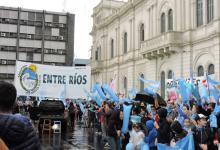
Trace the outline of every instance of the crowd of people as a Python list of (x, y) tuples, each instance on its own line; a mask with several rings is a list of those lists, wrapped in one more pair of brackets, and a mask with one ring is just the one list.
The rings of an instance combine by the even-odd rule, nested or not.
[[(114, 102), (109, 99), (104, 99), (100, 107), (95, 101), (79, 102), (80, 103), (70, 102), (66, 110), (70, 120), (70, 125), (73, 129), (76, 120), (83, 122), (84, 127), (93, 128), (97, 129), (97, 133), (103, 137), (101, 143), (112, 150), (131, 150), (129, 149), (138, 150), (144, 147), (142, 145), (147, 145), (150, 150), (158, 150), (158, 144), (164, 144), (168, 146), (175, 147), (176, 143), (186, 137), (189, 133), (193, 133), (194, 149), (199, 150), (214, 150), (219, 148), (220, 134), (220, 112), (216, 103), (201, 103), (191, 100), (184, 104), (179, 102), (179, 100), (174, 101), (168, 100), (166, 104), (159, 106), (158, 103), (150, 104), (140, 101), (134, 101), (119, 103)], [(13, 110), (16, 99), (16, 90), (13, 85), (5, 82), (0, 82), (0, 143), (4, 143), (8, 149), (27, 149), (34, 150), (40, 149), (40, 143), (36, 131), (33, 126), (27, 118), (21, 115), (12, 115)], [(28, 110), (34, 112), (37, 104), (33, 103), (33, 107)], [(125, 116), (129, 116), (129, 120), (126, 126), (125, 122)], [(131, 107), (131, 111), (125, 112), (126, 107)], [(33, 120), (37, 120), (36, 116), (29, 116)]]
[[(169, 146), (174, 147), (176, 142), (182, 139), (188, 135), (188, 133), (192, 133), (194, 141), (194, 146), (196, 150), (205, 150), (209, 149), (213, 150), (218, 149), (219, 142), (220, 138), (220, 113), (214, 111), (216, 104), (214, 103), (208, 103), (203, 105), (203, 106), (191, 100), (189, 104), (184, 104), (180, 105), (176, 102), (167, 100), (167, 106), (161, 106), (149, 104), (142, 102), (136, 102), (130, 103), (126, 102), (122, 104), (115, 103), (109, 100), (104, 100), (101, 106), (99, 106), (93, 101), (83, 104), (84, 108), (83, 113), (82, 120), (85, 126), (92, 128), (96, 128), (98, 133), (102, 134), (104, 144), (109, 145), (112, 150), (126, 149), (126, 145), (128, 149), (141, 149), (143, 143), (147, 144), (150, 150), (154, 150), (158, 149), (157, 146), (158, 143), (165, 144)], [(123, 105), (132, 105), (132, 108), (128, 125), (128, 129), (126, 132), (122, 132), (123, 121), (124, 117), (124, 109)], [(213, 124), (212, 115), (215, 115), (216, 119)]]

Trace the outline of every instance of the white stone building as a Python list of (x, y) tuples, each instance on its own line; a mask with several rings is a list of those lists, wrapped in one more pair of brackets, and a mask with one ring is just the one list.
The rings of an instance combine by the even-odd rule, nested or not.
[(74, 14), (53, 12), (41, 10), (34, 10), (30, 9), (16, 8), (0, 6), (0, 80), (5, 80), (11, 82), (13, 82), (15, 71), (15, 66), (16, 60), (45, 64), (53, 65), (66, 66), (73, 66), (74, 48), (74, 32), (75, 16)]
[(143, 85), (138, 78), (141, 74), (146, 79), (156, 80), (161, 81), (161, 95), (165, 96), (165, 80), (172, 77), (173, 72), (176, 77), (189, 77), (192, 72), (197, 76), (203, 76), (206, 72), (209, 74), (215, 74), (215, 79), (220, 80), (220, 0), (130, 0), (127, 2), (122, 2), (111, 0), (103, 0), (93, 9), (93, 28), (91, 34), (93, 38), (93, 43), (91, 51), (92, 59), (91, 68), (92, 66), (92, 83), (98, 82), (105, 83), (109, 83), (112, 77), (116, 76), (117, 91), (126, 93), (130, 88), (135, 87), (139, 89), (143, 89)]

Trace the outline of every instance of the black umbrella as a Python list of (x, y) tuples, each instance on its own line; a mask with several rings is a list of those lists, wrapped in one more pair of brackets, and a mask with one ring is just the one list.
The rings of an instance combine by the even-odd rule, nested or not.
[(145, 102), (150, 104), (154, 104), (154, 100), (153, 96), (148, 94), (144, 92), (138, 92), (136, 95), (135, 99), (133, 100), (138, 101)]
[(157, 100), (160, 107), (161, 106), (166, 106), (166, 101), (157, 93), (156, 92), (156, 96), (149, 94), (148, 94), (145, 92), (138, 92), (136, 95), (135, 99), (133, 100), (138, 101), (145, 102), (149, 104), (153, 104), (153, 105), (155, 104), (155, 100)]
[(157, 93), (155, 97), (158, 101), (159, 106), (166, 106), (167, 104), (165, 100)]

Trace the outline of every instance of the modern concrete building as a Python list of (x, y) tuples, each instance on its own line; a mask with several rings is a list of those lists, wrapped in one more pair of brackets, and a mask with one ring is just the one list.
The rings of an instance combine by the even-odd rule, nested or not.
[(53, 12), (45, 11), (33, 10), (20, 8), (0, 7), (0, 80), (6, 80), (12, 82), (14, 78), (16, 60), (38, 63), (45, 64), (64, 66), (73, 66), (74, 48), (74, 34), (75, 16), (74, 14)]
[(110, 0), (102, 0), (94, 9), (92, 14), (93, 20), (93, 28), (91, 34), (93, 38), (92, 53), (92, 83), (96, 82), (107, 83), (116, 75), (117, 90), (126, 94), (129, 89), (133, 87), (143, 89), (144, 86), (137, 77), (141, 76), (147, 79), (161, 81), (161, 95), (165, 96), (165, 85), (166, 79), (171, 79), (173, 72), (176, 77), (189, 77), (192, 72), (197, 76), (203, 76), (206, 71), (209, 74), (214, 74), (216, 80), (220, 80), (220, 0), (129, 0), (125, 2)]
[(74, 59), (74, 66), (89, 66), (90, 64), (90, 59)]

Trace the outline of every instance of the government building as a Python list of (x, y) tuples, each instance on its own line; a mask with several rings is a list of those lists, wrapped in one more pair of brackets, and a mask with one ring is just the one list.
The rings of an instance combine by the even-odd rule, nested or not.
[(142, 91), (145, 85), (139, 79), (140, 76), (146, 79), (154, 80), (162, 82), (159, 92), (164, 98), (167, 79), (172, 79), (173, 73), (176, 78), (181, 77), (187, 78), (192, 74), (198, 77), (213, 73), (216, 80), (220, 80), (220, 0), (129, 0), (126, 2), (111, 0), (102, 0), (93, 10), (93, 27), (90, 34), (93, 38), (93, 43), (91, 51), (92, 84), (97, 82), (109, 84), (112, 79), (115, 78), (117, 92), (123, 93), (127, 95), (129, 90), (134, 87)]
[(55, 12), (18, 8), (6, 7), (0, 6), (0, 80), (4, 80), (6, 81), (13, 82), (14, 78), (16, 60), (36, 63), (52, 65), (61, 66), (73, 66), (74, 48), (74, 32), (75, 16), (74, 14)]

